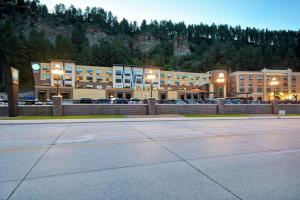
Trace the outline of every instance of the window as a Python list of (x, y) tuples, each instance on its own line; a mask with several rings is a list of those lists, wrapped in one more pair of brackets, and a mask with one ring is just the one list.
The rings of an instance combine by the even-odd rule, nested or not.
[(68, 75), (66, 75), (65, 78), (66, 81), (72, 81), (72, 76)]
[(99, 82), (103, 81), (102, 77), (98, 76), (96, 78), (97, 83), (98, 82)]
[(168, 83), (169, 85), (172, 84), (172, 80), (168, 80)]
[(50, 79), (50, 75), (48, 74), (42, 74), (42, 79)]
[(253, 88), (251, 86), (249, 89), (248, 87), (248, 92), (251, 93), (253, 92)]
[(253, 75), (249, 75), (249, 80), (253, 80)]
[(115, 75), (120, 76), (122, 75), (122, 70), (116, 70)]
[(266, 78), (266, 80), (270, 80), (272, 78), (268, 75)]
[(112, 70), (108, 70), (104, 73), (108, 74), (112, 74)]
[(244, 80), (244, 76), (242, 75), (240, 75), (240, 80)]
[(131, 75), (131, 71), (129, 70), (125, 70), (125, 76), (130, 76)]
[(86, 85), (86, 88), (92, 89), (93, 87), (93, 85)]
[(97, 69), (96, 71), (96, 75), (99, 75), (103, 72), (101, 70)]
[(65, 66), (65, 73), (72, 73), (72, 67), (68, 66)]
[(86, 80), (91, 82), (92, 80), (93, 82), (93, 77), (92, 76), (88, 76), (87, 75)]
[(177, 85), (181, 84), (179, 83), (181, 82), (176, 80), (175, 83)]
[(205, 82), (207, 79), (207, 77), (203, 76), (202, 78)]
[(240, 88), (240, 93), (242, 93), (246, 90), (244, 88)]
[(244, 82), (240, 82), (240, 87), (243, 87), (244, 86)]
[(77, 81), (82, 81), (84, 79), (82, 78), (84, 77), (80, 76), (78, 78), (77, 76)]
[(292, 87), (296, 87), (296, 82), (292, 82), (291, 86), (292, 84)]
[(262, 75), (258, 75), (257, 78), (257, 80), (262, 80)]
[(89, 68), (85, 71), (87, 71), (87, 73), (92, 74), (93, 73), (93, 69), (91, 68)]
[(248, 85), (249, 87), (253, 87), (253, 83), (251, 82), (249, 82)]
[(141, 84), (142, 83), (142, 79), (136, 79), (136, 83), (139, 84)]
[(288, 77), (286, 76), (284, 76), (283, 79), (284, 81), (288, 81)]
[(125, 79), (125, 83), (129, 83), (130, 85), (131, 81), (130, 79), (129, 79)]
[(296, 76), (292, 76), (292, 81), (296, 81)]
[(102, 85), (97, 85), (96, 88), (98, 89), (102, 89)]
[(164, 81), (162, 79), (160, 82), (161, 85), (164, 85)]
[(160, 74), (161, 78), (165, 78), (165, 74), (161, 74), (161, 76)]
[(267, 88), (267, 92), (270, 93), (271, 92), (271, 88)]
[(42, 69), (45, 70), (49, 70), (50, 67), (48, 66), (42, 66)]
[(296, 90), (294, 89), (292, 89), (292, 93), (296, 93)]
[(83, 69), (81, 68), (77, 68), (76, 71), (77, 74), (79, 74), (83, 72)]
[(257, 92), (260, 93), (264, 92), (263, 91), (263, 89), (261, 88), (257, 88)]
[(116, 83), (122, 83), (122, 79), (117, 78), (116, 81)]

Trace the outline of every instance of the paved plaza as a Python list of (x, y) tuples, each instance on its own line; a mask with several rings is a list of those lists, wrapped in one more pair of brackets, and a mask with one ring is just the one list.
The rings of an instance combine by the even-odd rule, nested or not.
[(67, 199), (136, 200), (166, 200), (173, 199), (184, 200), (236, 199), (255, 200), (293, 200), (300, 199), (300, 119), (201, 120), (182, 120), (174, 121), (117, 121), (93, 123), (28, 124), (0, 124), (0, 199)]

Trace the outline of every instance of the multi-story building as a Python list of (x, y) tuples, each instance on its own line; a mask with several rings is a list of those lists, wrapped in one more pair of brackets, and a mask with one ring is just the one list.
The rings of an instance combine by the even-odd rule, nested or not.
[[(85, 97), (97, 99), (106, 98), (124, 98), (129, 99), (133, 98), (144, 99), (150, 97), (152, 89), (153, 96), (157, 99), (173, 99), (182, 98), (197, 99), (204, 98), (209, 84), (211, 75), (206, 73), (199, 73), (164, 71), (157, 67), (132, 66), (117, 64), (112, 67), (104, 67), (75, 65), (75, 62), (68, 61), (53, 60), (49, 63), (43, 63), (33, 62), (32, 66), (35, 82), (35, 89), (36, 97), (42, 101), (46, 101), (56, 94), (56, 86), (59, 85), (59, 92), (64, 98), (73, 99), (77, 99)], [(58, 77), (51, 73), (57, 68), (64, 72)], [(148, 79), (149, 75), (155, 78)]]
[[(157, 99), (193, 99), (210, 98), (239, 97), (250, 98), (255, 100), (292, 99), (300, 94), (300, 72), (294, 72), (290, 69), (284, 70), (272, 70), (264, 69), (260, 71), (238, 71), (230, 73), (224, 70), (216, 70), (205, 73), (199, 73), (172, 71), (165, 71), (158, 67), (134, 66), (117, 64), (110, 67), (103, 67), (78, 65), (70, 61), (53, 60), (48, 63), (43, 63), (33, 62), (32, 65), (35, 83), (35, 90), (36, 96), (39, 100), (44, 101), (51, 99), (53, 95), (56, 95), (56, 86), (59, 86), (59, 93), (65, 98), (70, 99), (91, 98), (95, 99), (110, 98), (124, 98), (129, 99), (133, 98), (144, 99), (150, 97), (152, 90), (152, 96)], [(57, 69), (63, 72), (58, 76), (53, 73)]]
[(296, 99), (298, 95), (300, 95), (300, 72), (294, 72), (290, 69), (284, 70), (274, 70), (264, 69), (260, 71), (237, 71), (230, 74), (230, 95), (237, 97), (246, 97), (257, 100), (287, 99)]

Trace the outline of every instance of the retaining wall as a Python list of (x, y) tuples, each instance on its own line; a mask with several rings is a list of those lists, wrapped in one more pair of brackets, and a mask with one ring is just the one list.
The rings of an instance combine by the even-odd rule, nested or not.
[(107, 114), (111, 114), (132, 115), (146, 115), (147, 113), (147, 109), (148, 105), (146, 104), (131, 104), (133, 105), (127, 104), (102, 104), (104, 105), (98, 104), (85, 104), (87, 105), (79, 104), (73, 104), (71, 105), (63, 105), (63, 115), (88, 115)]
[(156, 114), (217, 114), (217, 105), (215, 104), (189, 104), (185, 105), (169, 104), (157, 104), (156, 107)]
[[(203, 104), (186, 105), (166, 104), (155, 104), (151, 105), (145, 104), (71, 104), (69, 105), (59, 105), (62, 110), (62, 115), (86, 115), (109, 114), (134, 115), (161, 114), (216, 114), (220, 113), (229, 114), (277, 114), (279, 110), (285, 110), (287, 114), (300, 114), (300, 104), (241, 104), (237, 105)], [(19, 107), (19, 116), (52, 116), (53, 105), (23, 105)], [(0, 116), (8, 116), (8, 109), (7, 105), (0, 105)]]

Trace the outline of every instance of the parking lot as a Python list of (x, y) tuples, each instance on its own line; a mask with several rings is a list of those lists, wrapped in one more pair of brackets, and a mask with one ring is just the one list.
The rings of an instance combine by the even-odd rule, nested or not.
[(265, 119), (205, 120), (201, 120), (158, 121), (146, 121), (81, 123), (0, 125), (0, 199), (130, 199), (151, 199), (155, 200), (178, 199), (247, 199), (251, 200), (266, 199), (279, 200), (300, 199), (300, 119)]

